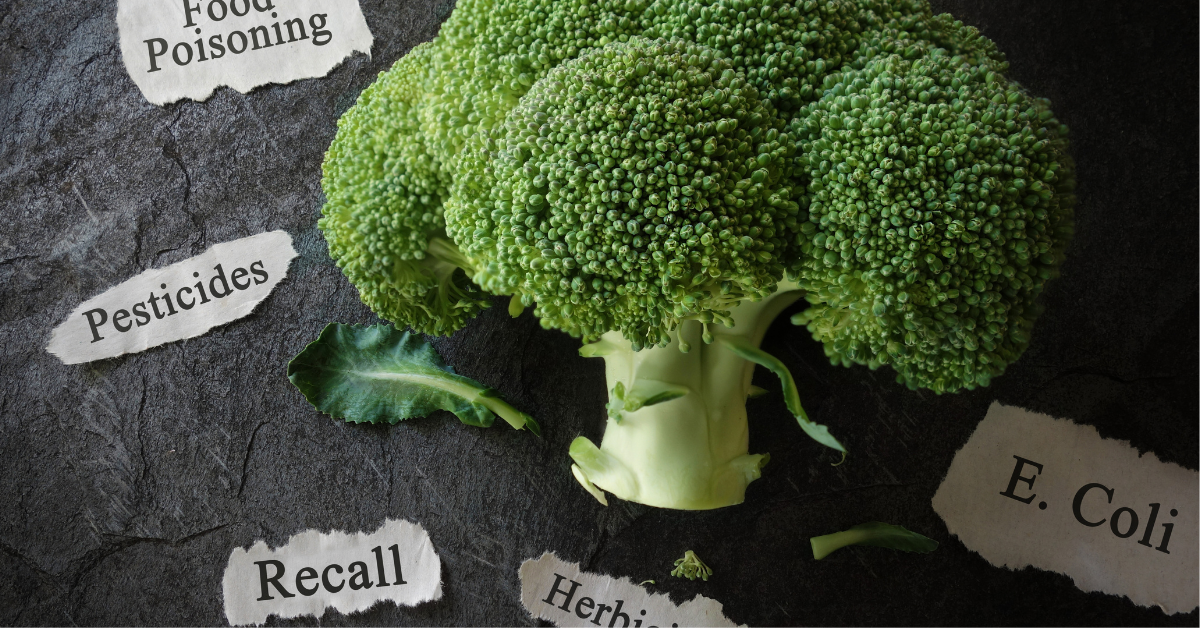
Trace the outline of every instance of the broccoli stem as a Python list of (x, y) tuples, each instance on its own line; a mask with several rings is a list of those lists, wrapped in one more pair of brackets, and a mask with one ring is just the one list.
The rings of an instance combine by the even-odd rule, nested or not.
[(820, 560), (837, 550), (850, 545), (855, 545), (871, 538), (871, 531), (850, 529), (849, 530), (811, 538), (810, 542), (815, 560)]
[[(585, 437), (578, 437), (570, 447), (575, 478), (603, 503), (607, 503), (600, 488), (623, 499), (653, 506), (687, 510), (713, 509), (742, 503), (747, 485), (758, 477), (769, 456), (749, 453), (746, 398), (752, 391), (751, 380), (755, 363), (740, 356), (731, 346), (757, 348), (774, 317), (801, 296), (796, 283), (782, 282), (775, 293), (757, 302), (745, 301), (729, 311), (734, 326), (707, 325), (714, 342), (703, 343), (704, 325), (695, 319), (682, 322), (667, 346), (634, 351), (629, 341), (614, 331), (604, 335), (599, 342), (581, 348), (581, 355), (604, 357), (610, 394), (609, 417), (600, 447)], [(680, 350), (680, 339), (691, 348), (686, 354)]]
[(531, 416), (518, 410), (509, 404), (493, 389), (489, 388), (481, 392), (471, 400), (484, 406), (507, 422), (517, 430), (527, 428), (539, 438), (541, 435), (540, 427)]

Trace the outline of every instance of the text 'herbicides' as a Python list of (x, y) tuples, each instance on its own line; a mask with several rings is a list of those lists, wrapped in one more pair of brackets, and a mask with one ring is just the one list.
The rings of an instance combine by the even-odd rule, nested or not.
[(523, 561), (519, 571), (522, 603), (533, 617), (564, 627), (648, 628), (682, 626), (733, 626), (737, 624), (724, 615), (721, 602), (699, 595), (680, 604), (673, 603), (667, 594), (653, 593), (628, 579), (581, 571), (579, 564), (566, 562), (547, 551), (540, 558)]

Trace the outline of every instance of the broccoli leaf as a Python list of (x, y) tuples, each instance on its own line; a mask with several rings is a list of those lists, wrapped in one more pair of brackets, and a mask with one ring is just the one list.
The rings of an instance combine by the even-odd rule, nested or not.
[(916, 553), (930, 553), (938, 547), (938, 542), (900, 526), (879, 522), (869, 522), (854, 526), (848, 530), (810, 539), (814, 557), (818, 560), (843, 547), (850, 545), (861, 545), (881, 547)]
[(321, 334), (288, 364), (287, 372), (289, 379), (315, 408), (333, 417), (356, 423), (362, 422), (395, 424), (409, 418), (425, 416), (436, 410), (446, 410), (453, 413), (465, 424), (482, 427), (491, 427), (497, 414), (517, 429), (527, 428), (540, 437), (540, 428), (532, 418), (509, 405), (494, 390), (453, 372), (427, 341), (414, 334), (399, 331), (390, 325), (358, 326), (330, 323)]
[(649, 379), (638, 379), (627, 391), (623, 382), (618, 381), (611, 392), (611, 398), (607, 407), (608, 415), (619, 423), (622, 419), (622, 412), (634, 412), (644, 407), (652, 406), (682, 397), (690, 393), (690, 389), (685, 386)]
[(748, 341), (738, 337), (719, 336), (717, 340), (739, 357), (764, 367), (775, 373), (781, 380), (786, 404), (806, 434), (819, 443), (846, 454), (847, 450), (829, 431), (827, 426), (813, 422), (809, 419), (800, 402), (799, 393), (792, 376), (786, 366), (778, 359), (755, 346)]

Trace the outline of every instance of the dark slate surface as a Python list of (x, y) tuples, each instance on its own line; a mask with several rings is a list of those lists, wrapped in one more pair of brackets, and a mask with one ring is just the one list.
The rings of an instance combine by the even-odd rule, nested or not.
[[(598, 571), (658, 581), (658, 589), (683, 600), (699, 592), (722, 601), (731, 619), (753, 624), (1197, 624), (1197, 613), (1169, 616), (1113, 596), (1082, 593), (1059, 574), (995, 569), (950, 536), (929, 503), (954, 454), (995, 399), (1074, 419), (1191, 469), (1197, 468), (1197, 8), (1195, 3), (937, 2), (997, 41), (1012, 63), (1012, 76), (1052, 101), (1071, 128), (1080, 179), (1078, 236), (1027, 354), (988, 390), (942, 397), (903, 390), (887, 371), (833, 368), (803, 331), (778, 323), (765, 341), (796, 373), (809, 410), (857, 452), (844, 467), (800, 433), (777, 395), (751, 402), (753, 451), (771, 451), (772, 463), (743, 506), (705, 513), (673, 512), (620, 503), (603, 509), (570, 478), (566, 446), (579, 433), (600, 439), (605, 394), (601, 362), (577, 358), (575, 341), (496, 307), (438, 347), (458, 371), (492, 385), (543, 423), (544, 441), (499, 425), (484, 432), (443, 415), (390, 428), (350, 427), (315, 413), (286, 380), (283, 366), (329, 321), (374, 322), (329, 258), (315, 222), (320, 204), (319, 167), (340, 115), (377, 73), (418, 43), (432, 38), (450, 0), (362, 2), (376, 41), (372, 59), (356, 56), (326, 77), (242, 94), (223, 88), (205, 103), (147, 104), (123, 68), (117, 42), (115, 3), (13, 0), (0, 3), (0, 339), (0, 474), (0, 622), (12, 624), (222, 624), (220, 578), (230, 550), (262, 538), (275, 545), (303, 529), (372, 530), (388, 517), (416, 520), (427, 528), (444, 562), (445, 599), (413, 609), (383, 605), (351, 617), (329, 612), (321, 624), (529, 624), (519, 601), (518, 564), (549, 549)], [(199, 338), (88, 365), (64, 366), (43, 350), (51, 331), (76, 304), (143, 270), (189, 258), (213, 244), (273, 229), (290, 231), (301, 254), (287, 279), (254, 315)], [(928, 557), (852, 547), (815, 564), (806, 538), (868, 520), (900, 522), (944, 543)], [(671, 561), (691, 547), (718, 572), (707, 584), (668, 578)]]

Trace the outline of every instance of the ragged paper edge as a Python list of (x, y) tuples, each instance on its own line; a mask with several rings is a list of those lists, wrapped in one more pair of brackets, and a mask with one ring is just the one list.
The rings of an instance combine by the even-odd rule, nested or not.
[[(616, 577), (598, 573), (584, 571), (579, 563), (565, 561), (551, 551), (546, 551), (541, 556), (524, 560), (519, 569), (522, 604), (532, 618), (553, 622), (557, 618), (544, 612), (534, 614), (531, 606), (545, 604), (532, 587), (531, 579), (539, 575), (534, 571), (543, 566), (551, 574), (558, 569), (569, 571), (582, 579), (585, 586), (591, 584), (603, 586), (610, 581), (609, 587), (615, 585), (627, 588), (631, 592), (638, 592), (642, 600), (658, 605), (669, 606), (679, 611), (677, 623), (681, 626), (735, 626), (745, 628), (746, 624), (738, 624), (724, 615), (723, 603), (700, 594), (677, 605), (666, 593), (652, 593), (628, 577)], [(694, 612), (696, 621), (687, 621)], [(713, 615), (717, 617), (716, 621), (711, 620)]]
[[(298, 255), (291, 237), (285, 230), (275, 230), (212, 245), (199, 254), (164, 267), (148, 269), (115, 285), (108, 287), (80, 303), (52, 330), (50, 340), (45, 344), (46, 350), (66, 365), (79, 364), (108, 359), (141, 352), (168, 344), (198, 338), (208, 334), (215, 329), (234, 323), (252, 315), (275, 291), (289, 276), (291, 264)], [(69, 345), (55, 347), (68, 333), (67, 323), (84, 312), (95, 300), (112, 292), (120, 290), (126, 285), (155, 274), (168, 272), (195, 263), (196, 259), (209, 254), (219, 247), (231, 248), (253, 238), (264, 238), (272, 236), (282, 236), (287, 238), (288, 253), (282, 276), (272, 283), (271, 288), (262, 298), (252, 303), (249, 309), (228, 321), (220, 322), (209, 321), (208, 326), (189, 335), (173, 339), (164, 340), (150, 344), (129, 346), (118, 353), (96, 357), (80, 357), (72, 352), (73, 346)]]
[(1031, 568), (1064, 576), (1070, 579), (1075, 587), (1086, 593), (1097, 593), (1122, 598), (1141, 608), (1157, 608), (1168, 616), (1194, 612), (1200, 605), (1187, 609), (1169, 609), (1159, 602), (1143, 603), (1133, 599), (1128, 593), (1107, 590), (1082, 581), (1074, 575), (1034, 564), (1027, 559), (1022, 562), (1004, 561), (997, 563), (964, 540), (964, 527), (969, 523), (965, 521), (951, 522), (945, 514), (953, 510), (945, 506), (946, 496), (943, 492), (948, 479), (960, 463), (959, 458), (972, 442), (980, 428), (994, 410), (1023, 412), (1040, 419), (1048, 419), (1055, 423), (1063, 423), (1078, 431), (1080, 435), (1114, 447), (1119, 446), (1137, 454), (1137, 460), (1152, 464), (1168, 465), (1194, 473), (1198, 471), (1173, 462), (1163, 461), (1151, 450), (1138, 450), (1130, 441), (1102, 436), (1095, 426), (1077, 422), (1069, 418), (1055, 416), (993, 401), (984, 417), (954, 456), (950, 466), (931, 499), (931, 505), (947, 527), (947, 531), (962, 543), (967, 549), (995, 567), (1016, 571)]
[(301, 81), (323, 78), (331, 74), (349, 61), (356, 55), (365, 55), (368, 61), (373, 58), (369, 49), (367, 51), (357, 50), (351, 50), (326, 71), (322, 73), (296, 77), (291, 79), (261, 82), (252, 85), (227, 83), (215, 85), (206, 92), (193, 94), (181, 94), (158, 99), (151, 99), (145, 92), (141, 92), (148, 102), (154, 105), (162, 107), (183, 100), (189, 100), (199, 103), (205, 102), (212, 97), (222, 88), (228, 88), (245, 96), (258, 89), (274, 86), (289, 85)]
[[(358, 0), (343, 0), (353, 2), (359, 22), (353, 28), (360, 39), (351, 42), (344, 55), (338, 58), (327, 60), (320, 66), (328, 65), (324, 69), (315, 71), (300, 65), (293, 66), (290, 78), (271, 79), (251, 78), (242, 72), (232, 71), (222, 80), (206, 88), (196, 87), (200, 80), (190, 82), (187, 88), (173, 92), (166, 91), (152, 95), (140, 69), (131, 64), (125, 44), (125, 32), (138, 30), (128, 23), (128, 8), (125, 2), (118, 1), (116, 23), (118, 34), (118, 49), (127, 74), (147, 101), (158, 106), (165, 106), (185, 99), (197, 102), (205, 102), (224, 86), (245, 95), (261, 87), (276, 85), (287, 85), (298, 81), (326, 77), (344, 64), (359, 52), (371, 60), (374, 38)], [(163, 24), (169, 27), (175, 24), (164, 20)], [(140, 49), (133, 55), (140, 58)]]
[[(444, 594), (441, 576), (442, 568), (441, 560), (427, 531), (420, 524), (404, 520), (386, 519), (375, 531), (350, 533), (330, 528), (327, 532), (315, 529), (310, 529), (295, 533), (281, 545), (274, 547), (262, 539), (244, 546), (235, 547), (231, 553), (222, 582), (222, 601), (227, 621), (234, 626), (262, 625), (272, 617), (290, 619), (311, 615), (320, 621), (331, 608), (345, 615), (367, 611), (388, 602), (398, 607), (415, 607), (423, 603), (440, 601)], [(272, 556), (285, 552), (299, 539), (312, 534), (327, 538), (340, 536), (349, 538), (352, 544), (369, 550), (371, 536), (378, 534), (391, 525), (406, 526), (405, 532), (415, 532), (422, 540), (421, 552), (427, 547), (436, 566), (436, 583), (430, 595), (414, 602), (401, 604), (391, 598), (383, 597), (355, 607), (341, 608), (333, 603), (326, 604), (319, 612), (301, 612), (289, 615), (270, 612), (260, 621), (236, 622), (230, 612), (228, 591), (230, 584), (227, 580), (230, 566), (239, 553), (248, 554), (262, 547)], [(405, 576), (412, 586), (415, 576), (406, 572)], [(422, 585), (428, 586), (428, 582), (421, 581)]]

